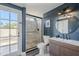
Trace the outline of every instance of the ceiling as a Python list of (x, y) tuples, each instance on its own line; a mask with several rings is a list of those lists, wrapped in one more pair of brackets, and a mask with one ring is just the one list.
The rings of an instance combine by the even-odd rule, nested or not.
[(14, 4), (19, 6), (22, 7), (26, 7), (26, 11), (27, 9), (26, 13), (29, 14), (41, 17), (43, 17), (43, 14), (59, 6), (63, 4), (64, 3), (18, 3), (16, 4), (15, 2)]

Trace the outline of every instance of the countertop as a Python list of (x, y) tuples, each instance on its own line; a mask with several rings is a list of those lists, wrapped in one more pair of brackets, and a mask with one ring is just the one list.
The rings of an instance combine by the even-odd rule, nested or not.
[(74, 45), (79, 46), (79, 41), (68, 39), (69, 40), (60, 38), (52, 37), (48, 39), (53, 40), (54, 40), (66, 43)]

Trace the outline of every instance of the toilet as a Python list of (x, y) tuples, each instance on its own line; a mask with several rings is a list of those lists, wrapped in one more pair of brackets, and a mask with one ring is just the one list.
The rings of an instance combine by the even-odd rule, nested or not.
[(43, 36), (43, 38), (44, 42), (39, 43), (37, 46), (37, 47), (39, 50), (39, 55), (43, 56), (44, 55), (47, 53), (47, 49), (48, 50), (46, 45), (49, 43), (49, 39), (48, 41), (49, 37), (50, 36)]

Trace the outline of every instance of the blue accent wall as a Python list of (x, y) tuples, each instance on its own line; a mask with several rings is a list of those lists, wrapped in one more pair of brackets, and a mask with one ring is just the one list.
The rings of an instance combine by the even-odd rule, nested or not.
[[(46, 28), (44, 24), (44, 35), (49, 35), (51, 37), (56, 37), (58, 34), (60, 37), (61, 38), (67, 38), (68, 37), (69, 39), (78, 40), (79, 40), (79, 3), (66, 3), (62, 5), (44, 14), (44, 23), (46, 20), (50, 20), (50, 28)], [(67, 34), (62, 34), (59, 32), (57, 31), (59, 30), (57, 30), (55, 25), (58, 17), (57, 13), (64, 9), (65, 8), (67, 7), (69, 7), (74, 10), (72, 11), (76, 14), (73, 15), (76, 17), (72, 18), (70, 18), (72, 19), (68, 21), (68, 29), (70, 30), (67, 30), (71, 33)], [(72, 30), (72, 32), (69, 31)], [(67, 37), (66, 37), (66, 36), (67, 36)]]

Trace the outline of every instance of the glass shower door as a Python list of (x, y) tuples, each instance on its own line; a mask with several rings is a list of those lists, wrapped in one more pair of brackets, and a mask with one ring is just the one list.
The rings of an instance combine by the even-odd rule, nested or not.
[(26, 16), (26, 22), (27, 32), (27, 36), (26, 45), (26, 49), (29, 50), (37, 46), (37, 44), (41, 42), (41, 19), (30, 16)]

